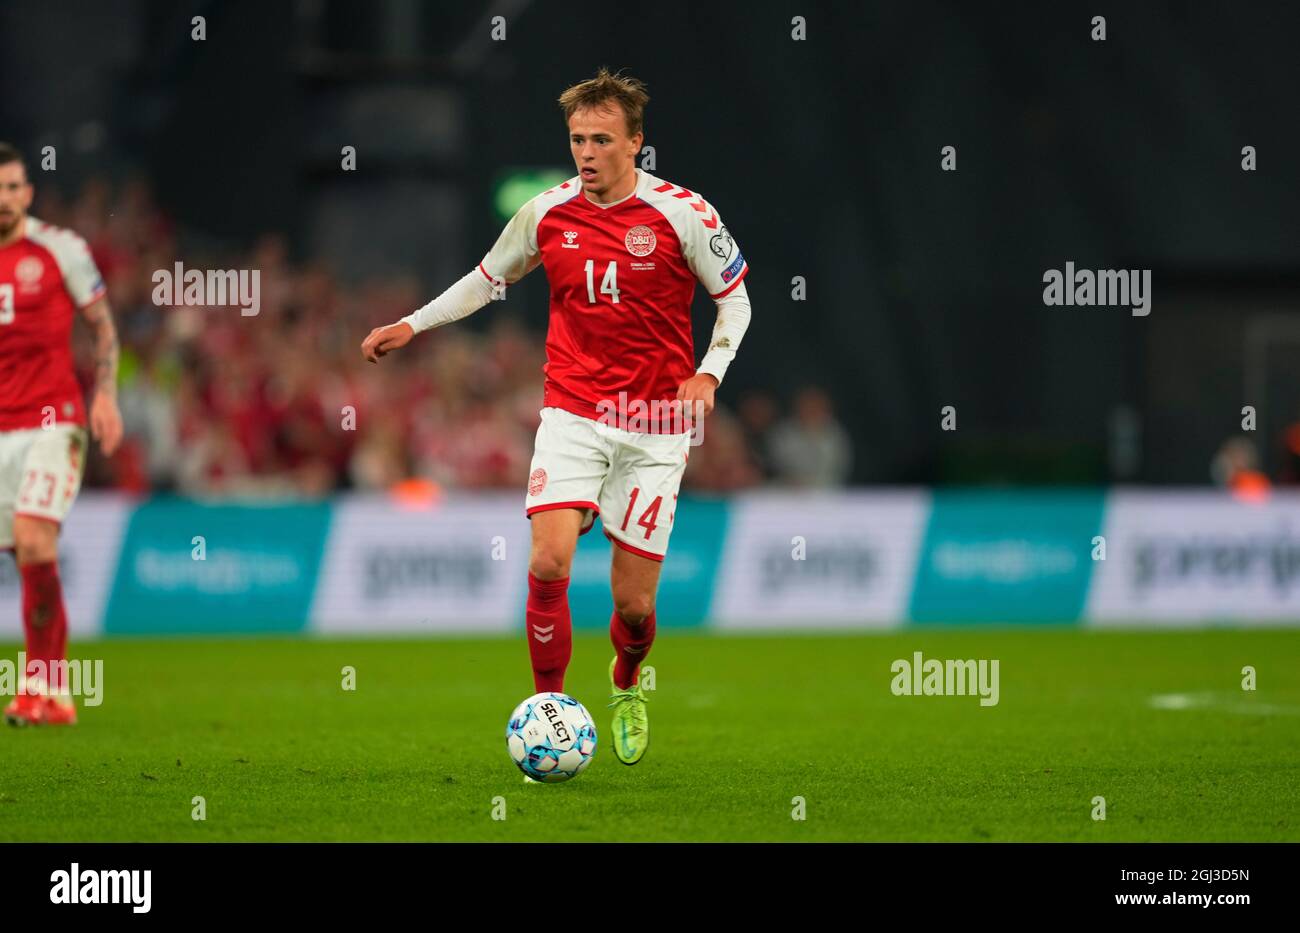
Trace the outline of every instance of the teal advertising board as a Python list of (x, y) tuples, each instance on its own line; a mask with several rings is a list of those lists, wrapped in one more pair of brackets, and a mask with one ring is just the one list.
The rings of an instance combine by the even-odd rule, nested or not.
[(1105, 495), (1099, 490), (1039, 492), (936, 491), (918, 562), (909, 615), (913, 623), (1000, 623), (1075, 622), (1082, 616), (1093, 569), (1093, 538), (1101, 532)]
[(105, 617), (105, 631), (110, 634), (296, 633), (305, 629), (330, 523), (330, 504), (212, 505), (161, 497), (141, 504), (133, 513), (126, 532)]

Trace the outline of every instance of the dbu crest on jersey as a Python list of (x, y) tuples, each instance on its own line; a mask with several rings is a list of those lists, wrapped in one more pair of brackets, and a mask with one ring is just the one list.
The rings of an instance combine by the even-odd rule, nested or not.
[(547, 480), (547, 475), (545, 469), (539, 467), (532, 472), (529, 478), (528, 487), (528, 491), (529, 495), (534, 497), (540, 494), (544, 490)]
[(638, 225), (629, 229), (625, 237), (625, 246), (633, 256), (643, 257), (649, 255), (655, 250), (657, 243), (656, 235), (651, 228), (645, 225)]
[(44, 271), (44, 265), (38, 257), (29, 255), (20, 260), (16, 265), (14, 272), (19, 284), (25, 286), (30, 286), (40, 281)]

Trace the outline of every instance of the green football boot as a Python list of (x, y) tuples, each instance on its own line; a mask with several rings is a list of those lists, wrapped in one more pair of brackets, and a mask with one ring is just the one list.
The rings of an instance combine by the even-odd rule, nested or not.
[(611, 661), (610, 674), (612, 692), (609, 707), (614, 709), (611, 735), (614, 752), (619, 761), (626, 765), (633, 765), (640, 761), (648, 746), (649, 739), (648, 720), (646, 708), (647, 699), (638, 681), (627, 689), (621, 689), (614, 682), (614, 671), (617, 658)]

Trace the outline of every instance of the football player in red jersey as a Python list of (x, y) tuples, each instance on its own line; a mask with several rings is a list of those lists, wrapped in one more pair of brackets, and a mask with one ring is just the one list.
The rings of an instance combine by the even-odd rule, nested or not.
[(72, 724), (77, 718), (64, 681), (67, 638), (67, 621), (57, 563), (58, 532), (79, 490), (86, 457), (86, 416), (69, 343), (74, 313), (79, 311), (94, 332), (95, 389), (89, 415), (90, 430), (109, 457), (121, 441), (122, 424), (116, 401), (118, 344), (102, 280), (85, 242), (74, 234), (27, 215), (34, 194), (22, 156), (14, 147), (0, 142), (0, 548), (13, 550), (20, 574), (27, 661), (15, 697), (4, 710), (5, 720), (14, 725)]
[[(691, 422), (712, 411), (715, 393), (750, 321), (750, 307), (743, 280), (749, 268), (716, 210), (698, 193), (654, 177), (635, 166), (643, 142), (644, 84), (605, 71), (568, 89), (559, 98), (578, 175), (532, 199), (517, 212), (479, 266), (433, 301), (397, 323), (372, 330), (361, 347), (370, 362), (407, 344), (418, 332), (459, 319), (479, 309), (540, 264), (544, 266), (551, 291), (543, 406), (525, 502), (532, 538), (526, 623), (536, 691), (561, 691), (572, 648), (567, 588), (578, 536), (599, 520), (613, 544), (611, 637), (616, 653), (611, 665), (613, 721), (611, 737), (617, 758), (629, 766), (641, 760), (649, 741), (645, 699), (638, 673), (655, 637), (655, 595), (672, 525), (678, 489), (689, 453)], [(719, 308), (710, 346), (698, 368), (695, 364), (690, 309), (697, 281), (704, 286)]]

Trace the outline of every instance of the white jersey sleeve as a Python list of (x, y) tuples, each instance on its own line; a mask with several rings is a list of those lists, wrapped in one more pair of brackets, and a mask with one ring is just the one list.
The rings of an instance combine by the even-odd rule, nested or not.
[(725, 296), (747, 275), (748, 267), (739, 247), (723, 222), (719, 213), (700, 194), (654, 177), (646, 177), (642, 196), (668, 218), (677, 233), (685, 260), (698, 281), (715, 300)]
[(537, 229), (542, 218), (551, 207), (566, 200), (579, 191), (578, 179), (574, 178), (533, 198), (516, 212), (477, 268), (456, 282), (435, 299), (401, 320), (411, 326), (415, 333), (456, 321), (480, 309), (490, 301), (502, 297), (501, 289), (520, 280), (542, 262), (537, 239)]
[(684, 259), (691, 271), (717, 305), (718, 313), (709, 347), (697, 372), (711, 374), (720, 385), (752, 318), (750, 304), (743, 281), (749, 269), (739, 247), (723, 222), (719, 213), (699, 194), (672, 183), (647, 175), (639, 192), (644, 200), (658, 209), (670, 222), (679, 239)]
[(737, 281), (734, 289), (716, 300), (717, 315), (709, 347), (696, 372), (713, 375), (720, 385), (731, 362), (734, 358), (751, 320), (751, 308), (746, 287), (743, 282)]
[(495, 286), (485, 280), (480, 270), (476, 269), (465, 275), (436, 298), (409, 315), (400, 319), (411, 327), (415, 334), (459, 320), (487, 305), (496, 292)]
[(575, 177), (536, 196), (519, 209), (504, 229), (493, 246), (483, 258), (479, 268), (490, 282), (495, 283), (499, 280), (509, 285), (519, 281), (542, 262), (536, 234), (541, 220), (552, 207), (574, 197), (580, 190), (579, 178)]
[(27, 237), (49, 251), (57, 263), (67, 292), (78, 309), (84, 309), (106, 294), (106, 288), (86, 241), (72, 231), (50, 225), (29, 216), (26, 233)]
[[(696, 277), (711, 296), (716, 299), (723, 297), (734, 289), (746, 275), (748, 267), (739, 247), (715, 210), (709, 206), (703, 223), (686, 225), (688, 235), (683, 244), (686, 258)], [(717, 222), (715, 228), (710, 228), (706, 222), (710, 217)]]

